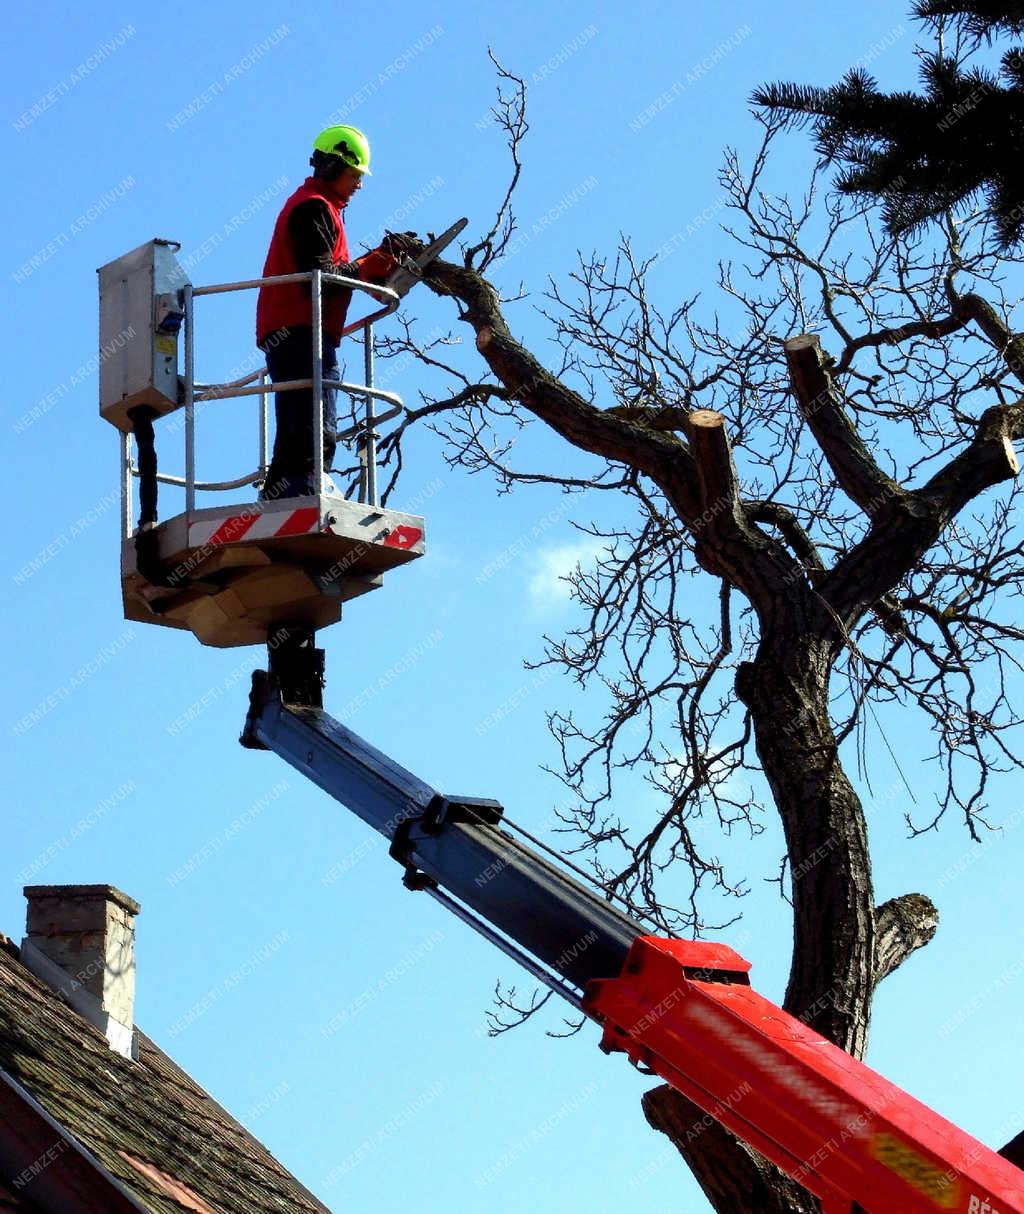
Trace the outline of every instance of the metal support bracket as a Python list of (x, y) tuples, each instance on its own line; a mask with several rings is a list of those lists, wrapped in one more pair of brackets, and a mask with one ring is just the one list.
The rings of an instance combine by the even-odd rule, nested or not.
[(271, 639), (268, 643), (268, 671), (257, 670), (252, 673), (249, 707), (240, 740), (242, 746), (251, 749), (269, 749), (257, 734), (257, 724), (263, 711), (274, 701), (284, 706), (321, 709), (324, 681), (325, 651), (315, 647), (315, 635), (310, 629), (282, 626), (270, 630)]
[(322, 709), (325, 663), (325, 651), (315, 647), (315, 633), (308, 628), (283, 625), (269, 629), (268, 654), (269, 687), (278, 692), (284, 705)]
[(438, 836), (446, 824), (458, 822), (495, 826), (499, 824), (505, 809), (497, 800), (471, 797), (449, 797), (436, 793), (422, 814), (405, 818), (396, 826), (388, 854), (404, 867), (403, 884), (409, 889), (418, 891), (437, 888), (437, 882), (418, 868), (412, 861), (414, 842), (410, 836), (413, 827), (419, 827), (422, 836)]

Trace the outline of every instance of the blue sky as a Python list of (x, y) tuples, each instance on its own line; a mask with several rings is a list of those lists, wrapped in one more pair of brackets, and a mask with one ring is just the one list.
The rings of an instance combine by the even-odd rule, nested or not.
[[(486, 47), (529, 83), (529, 131), (516, 254), (496, 276), (510, 289), (521, 279), (535, 295), (572, 269), (578, 249), (611, 249), (623, 230), (642, 254), (674, 248), (656, 275), (663, 300), (705, 288), (726, 245), (718, 227), (716, 174), (725, 144), (750, 149), (757, 135), (745, 99), (767, 77), (829, 82), (859, 60), (894, 87), (911, 80), (913, 31), (902, 4), (720, 3), (693, 16), (687, 5), (394, 4), (181, 6), (172, 11), (100, 2), (84, 8), (43, 3), (7, 16), (10, 61), (0, 88), (8, 187), (2, 194), (7, 509), (4, 513), (7, 807), (0, 929), (20, 939), (25, 882), (111, 881), (141, 901), (137, 1021), (332, 1207), (374, 1210), (546, 1209), (703, 1208), (700, 1194), (666, 1142), (645, 1127), (637, 1102), (648, 1081), (597, 1051), (595, 1030), (555, 1043), (535, 1027), (489, 1041), (483, 1018), (496, 977), (519, 982), (510, 966), (431, 903), (402, 889), (397, 868), (366, 828), (275, 759), (236, 746), (257, 649), (204, 650), (188, 635), (122, 621), (118, 579), (117, 440), (96, 410), (96, 267), (156, 235), (176, 240), (197, 284), (258, 275), (277, 208), (305, 175), (309, 142), (328, 120), (351, 120), (372, 138), (374, 175), (348, 212), (350, 243), (373, 245), (384, 226), (438, 230), (463, 213), (483, 232), (505, 187), (505, 149), (488, 116), (495, 82)], [(559, 579), (586, 550), (570, 523), (600, 505), (531, 488), (499, 498), (490, 482), (449, 469), (436, 438), (417, 435), (394, 505), (418, 501), (428, 520), (428, 556), (346, 610), (344, 622), (326, 634), (329, 709), (441, 790), (501, 798), (515, 819), (547, 834), (564, 791), (539, 769), (556, 758), (543, 713), (572, 700), (570, 687), (522, 668), (574, 616)], [(878, 740), (870, 805), (879, 900), (916, 888), (932, 894), (944, 915), (938, 939), (881, 988), (869, 1062), (994, 1146), (1022, 1128), (1014, 1119), (1022, 1077), (1015, 1011), (1024, 995), (1016, 874), (1024, 857), (1019, 787), (1008, 778), (991, 793), (1004, 833), (974, 847), (956, 822), (912, 844), (903, 839), (901, 779)], [(788, 970), (789, 918), (770, 887), (754, 881), (746, 919), (723, 937), (753, 961), (758, 987), (778, 998)], [(222, 379), (252, 358), (251, 300), (213, 301), (199, 343), (200, 378)], [(244, 406), (226, 403), (201, 429), (200, 475), (230, 477), (253, 465), (255, 424)], [(441, 302), (418, 293), (406, 305), (423, 334), (452, 321)], [(527, 301), (511, 313), (518, 332), (544, 350), (545, 326)], [(794, 136), (776, 171), (800, 189), (806, 147)], [(772, 831), (749, 848), (752, 867), (770, 871), (780, 843)], [(566, 451), (539, 435), (529, 453), (563, 467)], [(411, 367), (390, 386), (414, 402), (420, 383)], [(913, 769), (914, 787), (928, 790), (928, 772)]]

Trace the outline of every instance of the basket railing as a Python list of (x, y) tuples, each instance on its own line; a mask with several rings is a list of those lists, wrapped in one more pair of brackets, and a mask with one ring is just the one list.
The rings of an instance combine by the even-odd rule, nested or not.
[[(401, 299), (391, 288), (319, 270), (205, 286), (183, 285), (184, 376), (182, 385), (185, 438), (185, 469), (183, 477), (157, 471), (156, 482), (184, 489), (187, 522), (196, 512), (196, 492), (221, 492), (264, 483), (269, 467), (269, 397), (270, 393), (312, 388), (313, 492), (320, 497), (325, 487), (323, 428), (325, 388), (333, 388), (351, 398), (364, 400), (363, 419), (337, 434), (339, 442), (356, 438), (359, 463), (358, 500), (374, 506), (379, 504), (377, 474), (377, 426), (399, 415), (405, 409), (400, 395), (374, 386), (373, 323), (396, 311)], [(297, 282), (311, 283), (311, 378), (271, 383), (265, 366), (221, 385), (197, 382), (195, 378), (195, 297), (270, 287)], [(220, 481), (196, 480), (196, 405), (203, 401), (258, 396), (258, 467), (242, 476)], [(325, 283), (368, 294), (382, 306), (344, 327), (342, 337), (361, 330), (363, 335), (364, 383), (323, 378), (323, 291)], [(141, 472), (132, 459), (130, 434), (122, 434), (122, 462), (123, 534), (126, 539), (132, 535), (132, 482)], [(387, 407), (376, 413), (376, 401)]]

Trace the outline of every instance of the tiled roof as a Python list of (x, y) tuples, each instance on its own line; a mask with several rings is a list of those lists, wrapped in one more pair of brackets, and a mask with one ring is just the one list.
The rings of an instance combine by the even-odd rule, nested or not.
[[(211, 1214), (330, 1214), (325, 1208), (278, 1163), (269, 1152), (140, 1031), (137, 1063), (111, 1050), (104, 1036), (68, 1007), (59, 996), (20, 964), (15, 947), (0, 936), (0, 1067), (26, 1088), (52, 1118), (67, 1130), (153, 1214), (182, 1214), (183, 1209)], [(19, 1195), (0, 1184), (0, 1211), (31, 1211), (34, 1207), (14, 1204)]]

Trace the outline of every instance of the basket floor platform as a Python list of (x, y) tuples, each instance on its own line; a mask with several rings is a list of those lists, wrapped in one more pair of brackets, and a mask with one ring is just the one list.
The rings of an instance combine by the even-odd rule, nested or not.
[(145, 539), (156, 555), (144, 562), (149, 578), (141, 572), (135, 536), (122, 542), (122, 590), (125, 619), (189, 630), (205, 645), (224, 647), (266, 643), (275, 628), (284, 624), (318, 630), (340, 620), (342, 603), (383, 585), (383, 574), (424, 554), (425, 523), (420, 517), (331, 495), (291, 498), (240, 506), (236, 504), (195, 511), (189, 519), (184, 513), (157, 525)]

